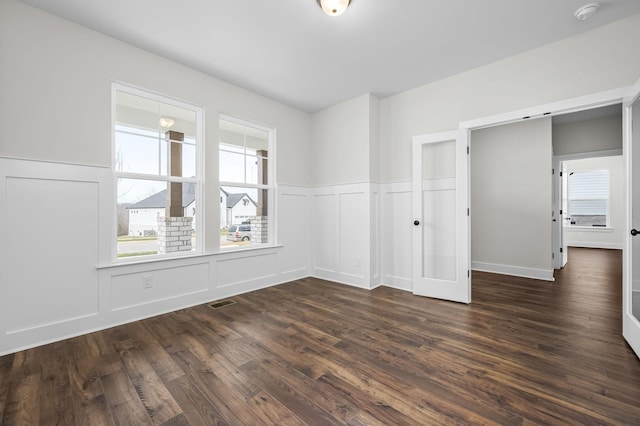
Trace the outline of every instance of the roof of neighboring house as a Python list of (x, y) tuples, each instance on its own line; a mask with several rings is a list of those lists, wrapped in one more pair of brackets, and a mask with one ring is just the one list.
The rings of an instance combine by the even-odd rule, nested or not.
[[(167, 204), (167, 190), (165, 189), (138, 202), (127, 207), (129, 209), (161, 208), (165, 208)], [(196, 183), (183, 183), (182, 200), (182, 207), (184, 208), (195, 202), (195, 191)]]
[[(165, 189), (138, 202), (127, 207), (129, 209), (166, 208), (167, 198), (167, 190)], [(184, 208), (195, 202), (195, 190), (196, 184), (192, 183), (183, 183), (182, 206)], [(246, 193), (239, 193), (231, 194), (221, 188), (221, 190), (226, 196), (227, 204), (227, 208), (232, 208), (241, 200), (245, 197), (249, 199), (253, 204), (257, 206), (254, 200)]]
[(227, 208), (233, 208), (239, 201), (245, 197), (249, 199), (253, 204), (257, 206), (257, 205), (254, 200), (252, 200), (250, 196), (248, 194), (244, 193), (236, 193), (234, 194), (227, 194)]

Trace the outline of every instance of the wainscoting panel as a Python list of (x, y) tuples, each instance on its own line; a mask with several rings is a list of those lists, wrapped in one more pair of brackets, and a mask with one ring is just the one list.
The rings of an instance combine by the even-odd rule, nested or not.
[(380, 199), (379, 188), (377, 184), (372, 184), (371, 201), (371, 206), (370, 241), (370, 265), (371, 287), (374, 288), (380, 285), (381, 274), (380, 273)]
[(148, 271), (118, 275), (112, 275), (111, 280), (111, 311), (117, 311), (132, 308), (160, 301), (174, 299), (193, 294), (207, 292), (209, 288), (209, 262), (171, 268), (165, 267), (161, 269), (156, 267)]
[(312, 268), (317, 271), (336, 272), (336, 253), (338, 249), (337, 243), (338, 221), (336, 214), (337, 198), (336, 194), (324, 194), (317, 194), (313, 196), (311, 228), (313, 237), (313, 246), (312, 250), (313, 262)]
[(368, 183), (343, 185), (325, 186), (313, 189), (312, 203), (311, 207), (312, 253), (311, 275), (317, 277), (363, 288), (371, 288), (376, 284), (372, 282), (371, 275), (372, 256), (371, 241), (375, 236), (371, 231), (372, 212), (371, 191), (372, 186)]
[(6, 287), (3, 293), (3, 311), (8, 334), (97, 314), (98, 310), (98, 283), (95, 265), (98, 261), (98, 231), (94, 225), (98, 220), (98, 183), (94, 182), (8, 177), (6, 181), (6, 239), (4, 239), (6, 264), (3, 273), (6, 278)]
[(408, 291), (412, 291), (413, 287), (412, 280), (412, 210), (412, 190), (410, 182), (400, 182), (380, 185), (381, 199), (381, 257), (382, 281), (383, 285)]
[(365, 244), (369, 239), (368, 217), (370, 213), (367, 207), (365, 193), (361, 192), (359, 193), (345, 193), (339, 194), (339, 225), (338, 229), (339, 249), (340, 256), (338, 260), (340, 273), (363, 279), (366, 278), (363, 266), (364, 258), (368, 250), (365, 250)]
[[(0, 158), (0, 355), (19, 348), (42, 344), (73, 332), (95, 322), (99, 315), (99, 276), (96, 268), (101, 256), (99, 225), (103, 200), (100, 195), (108, 181), (109, 171), (105, 168)], [(111, 222), (104, 220), (108, 227)]]
[[(110, 168), (17, 159), (0, 158), (0, 355), (203, 303), (309, 276), (310, 242), (310, 188), (279, 186), (278, 193), (279, 222), (275, 224), (281, 238), (275, 247), (188, 256), (183, 258), (113, 262), (114, 234), (114, 182)], [(335, 221), (328, 226), (335, 230)]]
[[(217, 259), (214, 266), (217, 274), (217, 291), (223, 294), (235, 294), (263, 287), (258, 283), (263, 282), (276, 283), (278, 275), (278, 254), (274, 252), (267, 252), (265, 253), (245, 254), (241, 257), (222, 259)], [(229, 290), (229, 288), (237, 288), (243, 290)]]
[(309, 276), (310, 243), (309, 232), (310, 228), (309, 189), (305, 188), (279, 185), (278, 190), (278, 222), (277, 227), (278, 245), (282, 245), (282, 253), (279, 257), (280, 262), (279, 266), (281, 275), (294, 279)]

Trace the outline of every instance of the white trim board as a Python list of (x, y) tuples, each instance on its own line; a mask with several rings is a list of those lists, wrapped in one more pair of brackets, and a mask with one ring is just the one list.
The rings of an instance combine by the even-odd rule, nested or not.
[(471, 269), (474, 271), (478, 271), (485, 272), (529, 278), (547, 281), (555, 281), (553, 274), (553, 270), (539, 269), (529, 268), (507, 265), (496, 264), (471, 261)]
[(550, 116), (559, 115), (622, 103), (626, 95), (630, 91), (631, 87), (625, 87), (616, 89), (540, 105), (529, 107), (514, 111), (485, 117), (466, 121), (459, 123), (460, 128), (472, 130), (512, 123), (528, 119), (533, 119)]
[(623, 154), (622, 149), (613, 149), (611, 150), (606, 150), (586, 152), (558, 155), (554, 155), (553, 158), (554, 163), (557, 162), (576, 160), (582, 159), (597, 158), (601, 157), (622, 156)]
[(613, 243), (600, 242), (576, 241), (572, 241), (568, 240), (567, 245), (570, 247), (595, 248), (600, 249), (614, 249), (623, 250), (623, 244)]

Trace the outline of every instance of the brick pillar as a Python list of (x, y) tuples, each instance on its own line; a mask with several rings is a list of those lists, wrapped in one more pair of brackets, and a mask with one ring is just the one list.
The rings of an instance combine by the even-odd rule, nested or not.
[(192, 217), (158, 217), (158, 253), (161, 254), (181, 252), (192, 250)]
[(268, 243), (268, 216), (256, 216), (250, 218), (251, 228), (251, 239), (252, 243)]

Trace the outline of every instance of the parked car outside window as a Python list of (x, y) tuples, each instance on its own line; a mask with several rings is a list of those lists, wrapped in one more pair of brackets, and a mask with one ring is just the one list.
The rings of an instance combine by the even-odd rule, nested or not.
[(249, 241), (251, 237), (251, 224), (242, 224), (240, 225), (230, 225), (228, 229), (227, 236), (227, 240), (236, 242), (241, 241)]

